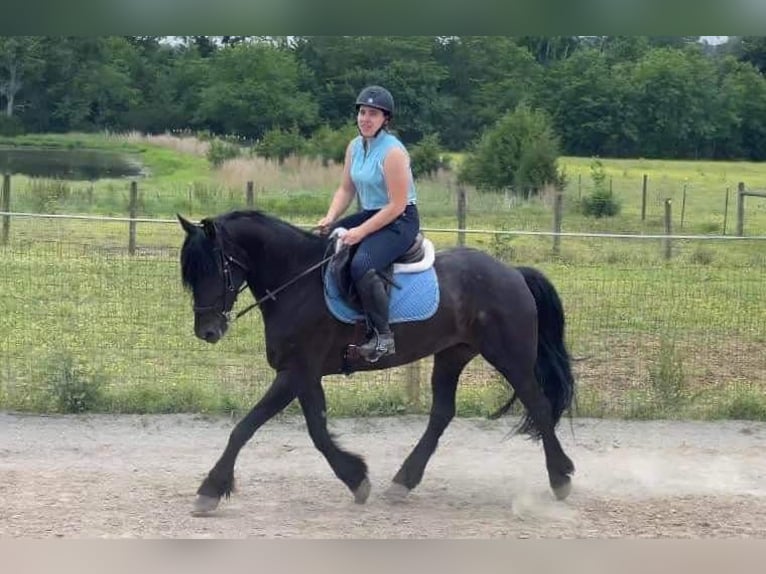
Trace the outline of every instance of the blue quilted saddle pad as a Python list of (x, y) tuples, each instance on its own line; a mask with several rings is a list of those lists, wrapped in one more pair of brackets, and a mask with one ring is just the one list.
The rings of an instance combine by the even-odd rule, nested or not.
[[(426, 270), (414, 273), (394, 273), (394, 284), (390, 288), (390, 310), (389, 323), (395, 323), (425, 320), (434, 315), (439, 305), (439, 288), (435, 269), (432, 267)], [(352, 324), (359, 320), (363, 320), (364, 316), (348, 305), (341, 296), (334, 278), (331, 273), (325, 272), (324, 283), (324, 290), (325, 300), (329, 310), (338, 320)]]

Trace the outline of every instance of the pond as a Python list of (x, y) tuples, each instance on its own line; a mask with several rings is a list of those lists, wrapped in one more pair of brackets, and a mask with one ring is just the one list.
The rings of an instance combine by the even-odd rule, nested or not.
[(100, 179), (111, 178), (140, 177), (144, 175), (143, 166), (136, 160), (124, 154), (98, 150), (72, 150), (29, 148), (0, 148), (0, 173), (21, 174), (31, 177), (57, 179), (94, 181)]

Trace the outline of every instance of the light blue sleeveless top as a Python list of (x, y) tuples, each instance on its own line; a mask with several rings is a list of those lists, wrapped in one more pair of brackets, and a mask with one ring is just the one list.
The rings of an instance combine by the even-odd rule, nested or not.
[[(363, 210), (378, 210), (384, 207), (389, 201), (383, 170), (383, 162), (388, 151), (394, 147), (398, 147), (406, 150), (398, 138), (383, 129), (374, 139), (370, 141), (369, 148), (365, 153), (363, 138), (359, 135), (351, 144), (351, 158), (350, 175), (355, 187)], [(416, 204), (416, 193), (412, 174), (410, 169), (407, 204)]]

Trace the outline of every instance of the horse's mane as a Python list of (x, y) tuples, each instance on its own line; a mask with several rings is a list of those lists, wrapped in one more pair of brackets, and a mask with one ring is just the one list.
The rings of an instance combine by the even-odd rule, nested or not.
[(286, 221), (258, 210), (252, 210), (238, 210), (229, 212), (218, 216), (214, 219), (222, 224), (230, 221), (234, 222), (243, 219), (253, 220), (257, 224), (264, 225), (270, 228), (276, 228), (285, 230), (300, 237), (315, 243), (320, 243), (326, 240), (312, 233)]

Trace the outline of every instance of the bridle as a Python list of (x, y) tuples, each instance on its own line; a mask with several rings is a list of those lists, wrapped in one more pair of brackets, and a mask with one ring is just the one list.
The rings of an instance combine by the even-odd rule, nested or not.
[(247, 266), (236, 258), (231, 255), (224, 252), (222, 244), (219, 244), (213, 249), (218, 256), (218, 267), (223, 278), (224, 290), (223, 295), (214, 304), (203, 306), (194, 305), (193, 309), (195, 313), (203, 312), (216, 311), (228, 322), (230, 318), (231, 308), (239, 295), (248, 285), (246, 279), (240, 287), (235, 286), (234, 283), (231, 265), (235, 265), (241, 269), (247, 276), (249, 270)]
[[(347, 246), (343, 245), (340, 250), (333, 252), (272, 291), (267, 289), (265, 296), (257, 300), (244, 309), (240, 311), (231, 319), (231, 309), (240, 293), (248, 287), (247, 277), (250, 271), (247, 265), (235, 257), (224, 251), (223, 242), (220, 237), (220, 233), (216, 233), (217, 243), (214, 250), (218, 255), (218, 266), (223, 278), (224, 288), (223, 296), (214, 304), (210, 305), (192, 307), (195, 313), (215, 310), (228, 322), (238, 319), (253, 309), (261, 305), (266, 301), (271, 300), (276, 301), (276, 295), (291, 285), (324, 265), (343, 251)], [(240, 287), (235, 286), (232, 274), (232, 265), (238, 266), (244, 273), (246, 279)]]

